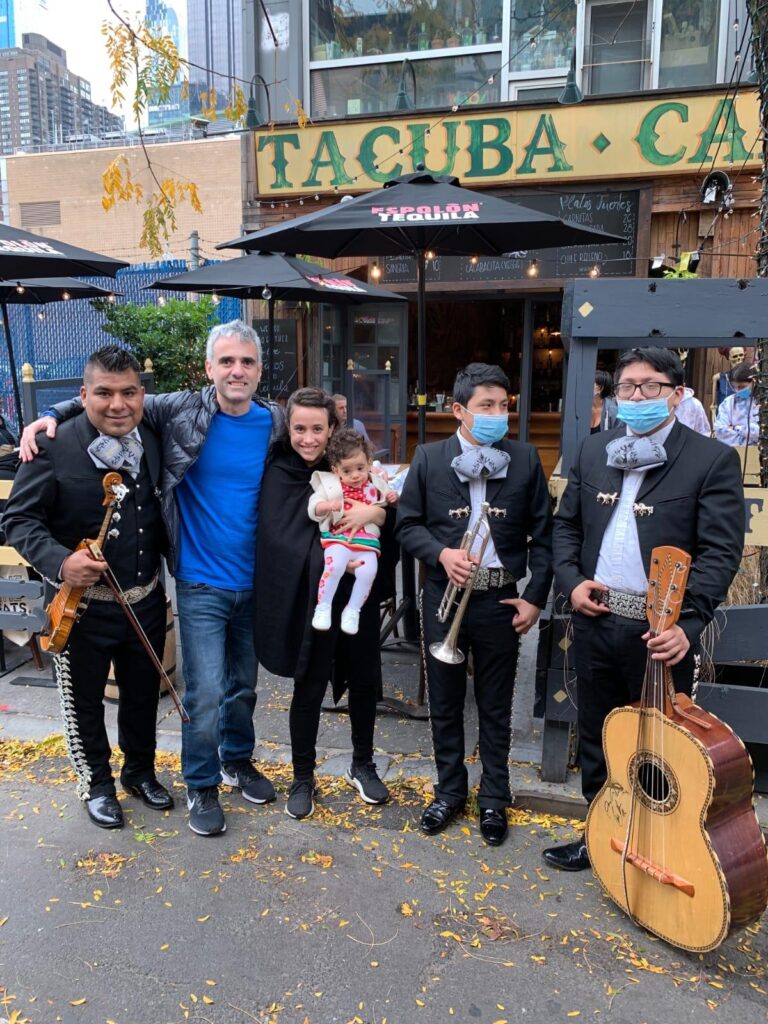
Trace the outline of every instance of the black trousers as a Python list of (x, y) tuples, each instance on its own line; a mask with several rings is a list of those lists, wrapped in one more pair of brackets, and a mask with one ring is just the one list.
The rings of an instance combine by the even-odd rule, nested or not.
[[(572, 617), (574, 634), (574, 655), (577, 683), (579, 742), (583, 794), (588, 803), (594, 799), (606, 781), (607, 773), (602, 741), (602, 729), (606, 716), (615, 708), (640, 700), (648, 653), (645, 642), (640, 639), (648, 628), (647, 622), (607, 613), (593, 619), (575, 612)], [(693, 687), (694, 657), (698, 650), (692, 646), (682, 661), (672, 668), (672, 673), (676, 691), (690, 695)]]
[[(156, 722), (159, 693), (159, 676), (124, 613), (116, 603), (92, 601), (73, 628), (66, 650), (55, 659), (67, 743), (71, 761), (78, 779), (78, 793), (82, 799), (116, 793), (109, 761), (111, 753), (104, 717), (104, 693), (110, 662), (114, 662), (116, 682), (119, 688), (118, 743), (125, 756), (120, 780), (128, 786), (153, 777), (156, 742)], [(166, 624), (166, 608), (163, 588), (159, 584), (150, 595), (132, 607), (158, 657), (162, 661)]]
[[(472, 593), (460, 630), (458, 646), (466, 656), (471, 651), (474, 665), (474, 687), (479, 719), (479, 750), (482, 767), (479, 802), (483, 808), (503, 809), (512, 803), (509, 781), (509, 759), (512, 701), (517, 662), (519, 639), (511, 624), (515, 608), (499, 604), (501, 598), (516, 597), (516, 585)], [(423, 621), (431, 727), (438, 779), (435, 796), (451, 804), (466, 800), (468, 792), (468, 777), (465, 764), (464, 713), (467, 673), (466, 661), (460, 665), (449, 665), (434, 658), (429, 651), (429, 645), (444, 638), (449, 629), (453, 616), (445, 623), (438, 622), (437, 611), (446, 586), (427, 578), (423, 593)]]

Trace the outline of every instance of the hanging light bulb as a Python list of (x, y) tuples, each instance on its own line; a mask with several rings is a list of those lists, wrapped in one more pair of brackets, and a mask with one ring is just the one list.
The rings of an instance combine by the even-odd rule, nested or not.
[(272, 292), (268, 285), (263, 288), (262, 293), (262, 297), (265, 301), (269, 301), (272, 297)]
[(161, 295), (158, 298), (158, 306), (163, 307), (165, 306), (166, 302), (165, 296)]
[(477, 265), (479, 259), (477, 255), (471, 255), (469, 259), (470, 264), (474, 266)]
[(424, 254), (426, 261), (434, 260), (436, 257), (436, 252), (431, 249), (427, 249)]
[(62, 294), (62, 300), (67, 301), (71, 299), (71, 295), (68, 291), (64, 291)]
[(114, 293), (110, 293), (110, 294), (107, 299), (108, 303), (114, 304), (116, 301), (116, 296)]
[(381, 277), (382, 272), (378, 262), (374, 262), (371, 268), (371, 276), (374, 280), (378, 281)]
[(591, 278), (595, 278), (599, 277), (601, 272), (600, 267), (595, 263), (590, 269), (588, 273)]
[(537, 259), (532, 259), (529, 264), (526, 272), (529, 277), (537, 277), (539, 273), (539, 268)]
[(17, 283), (16, 288), (16, 292), (19, 294), (24, 294), (25, 290), (25, 287), (19, 283)]
[(219, 301), (220, 301), (219, 296), (214, 291), (211, 295), (212, 301), (214, 305), (218, 305)]

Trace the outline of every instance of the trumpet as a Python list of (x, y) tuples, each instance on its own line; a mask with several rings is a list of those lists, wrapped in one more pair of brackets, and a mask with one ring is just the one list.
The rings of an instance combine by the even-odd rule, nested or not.
[[(481, 504), (481, 513), (472, 530), (465, 533), (459, 549), (469, 555), (478, 537), (482, 537), (477, 563), (473, 565), (471, 573), (463, 589), (463, 593), (457, 605), (453, 621), (444, 639), (430, 644), (429, 651), (437, 659), (448, 664), (462, 664), (465, 660), (465, 655), (458, 647), (458, 637), (461, 624), (475, 584), (476, 574), (491, 535), (490, 524), (488, 514), (490, 505), (487, 501)], [(449, 580), (438, 609), (437, 618), (442, 623), (446, 622), (457, 599), (457, 594), (460, 588)]]

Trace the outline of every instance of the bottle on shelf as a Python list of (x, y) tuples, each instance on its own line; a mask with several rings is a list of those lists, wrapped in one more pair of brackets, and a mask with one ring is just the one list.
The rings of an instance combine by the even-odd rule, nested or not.
[(429, 36), (426, 30), (426, 23), (422, 22), (420, 26), (420, 31), (417, 37), (417, 48), (421, 51), (426, 50), (430, 48), (430, 43)]
[(477, 29), (475, 33), (475, 45), (485, 45), (488, 39), (486, 30), (485, 30), (482, 18), (478, 23)]
[(469, 17), (464, 17), (464, 25), (460, 37), (462, 46), (469, 46), (473, 45), (474, 37), (473, 29), (470, 25), (470, 21)]

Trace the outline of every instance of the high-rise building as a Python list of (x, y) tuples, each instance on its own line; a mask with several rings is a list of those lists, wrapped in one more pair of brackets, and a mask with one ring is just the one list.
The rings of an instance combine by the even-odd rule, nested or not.
[[(146, 0), (145, 15), (146, 22), (153, 32), (169, 36), (173, 41), (181, 58), (187, 58), (187, 0)], [(168, 126), (178, 126), (189, 121), (189, 100), (183, 85), (172, 85), (168, 96), (163, 98), (150, 98), (148, 105), (148, 123), (149, 127)]]
[(23, 33), (22, 46), (5, 49), (0, 52), (0, 155), (34, 147), (52, 147), (76, 140), (102, 137), (105, 133), (123, 130), (123, 119), (92, 101), (90, 83), (68, 69), (65, 51), (43, 36), (33, 33)]
[(0, 49), (5, 49), (15, 46), (16, 40), (15, 31), (15, 11), (14, 0), (0, 0)]
[[(232, 91), (233, 82), (242, 77), (242, 0), (187, 0), (188, 14), (188, 44), (190, 65), (190, 113), (199, 115), (204, 107), (211, 107), (211, 90), (215, 89), (217, 114), (221, 119)], [(207, 93), (205, 105), (202, 99), (202, 93)]]

